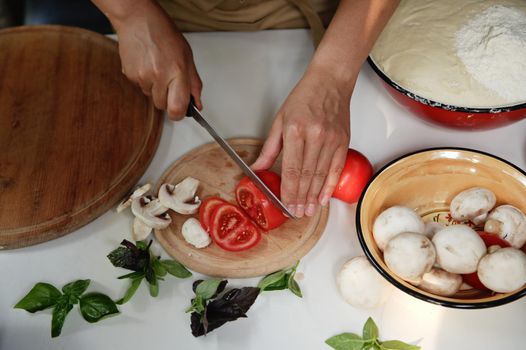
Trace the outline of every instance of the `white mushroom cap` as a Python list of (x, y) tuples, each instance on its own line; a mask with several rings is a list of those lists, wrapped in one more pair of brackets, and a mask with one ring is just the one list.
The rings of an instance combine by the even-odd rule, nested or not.
[(473, 219), (490, 211), (495, 206), (496, 200), (495, 194), (489, 190), (481, 187), (474, 187), (463, 191), (456, 195), (451, 202), (450, 209), (452, 218), (458, 221), (465, 221)]
[(498, 235), (503, 239), (509, 242), (514, 248), (521, 248), (526, 242), (526, 216), (517, 208), (510, 205), (501, 205), (494, 209), (488, 216), (484, 229), (486, 232), (499, 234)]
[(430, 239), (439, 231), (446, 227), (446, 225), (442, 223), (438, 222), (432, 222), (434, 221), (425, 223), (425, 226), (424, 235)]
[(512, 292), (522, 287), (526, 282), (526, 254), (518, 249), (509, 247), (499, 249), (492, 253), (487, 255), (481, 259), (477, 273), (480, 280), (486, 287), (496, 292), (503, 293), (507, 293)]
[(151, 188), (151, 184), (148, 183), (135, 189), (133, 193), (125, 198), (118, 206), (116, 210), (119, 213), (126, 209), (126, 208), (130, 207), (133, 199), (136, 198), (140, 197), (147, 193)]
[(184, 223), (182, 227), (182, 234), (187, 243), (192, 245), (197, 248), (203, 248), (208, 246), (211, 242), (210, 236), (202, 227), (199, 221), (193, 217), (188, 219)]
[(425, 225), (421, 218), (417, 215), (415, 211), (409, 208), (401, 206), (393, 206), (383, 211), (376, 219), (373, 226), (373, 235), (379, 249), (383, 251), (386, 247), (388, 242), (395, 236), (403, 232), (414, 232), (423, 234), (425, 229)]
[(133, 214), (145, 224), (145, 225), (155, 229), (163, 229), (169, 226), (171, 222), (170, 216), (166, 213), (166, 207), (162, 206), (157, 199), (151, 199), (151, 197), (144, 196), (137, 198), (133, 199), (131, 207)]
[(453, 295), (458, 292), (462, 284), (462, 278), (460, 275), (451, 273), (438, 268), (433, 268), (432, 270), (426, 273), (422, 276), (422, 280), (418, 287), (422, 289), (431, 293), (443, 296), (449, 296)]
[[(191, 177), (187, 177), (181, 182), (175, 186), (170, 184), (164, 184), (160, 187), (158, 195), (159, 195), (159, 199), (163, 205), (173, 210), (178, 213), (186, 215), (194, 214), (197, 212), (201, 202), (195, 195), (199, 185), (199, 181)], [(190, 201), (194, 201), (191, 204)]]
[(486, 247), (483, 240), (473, 229), (466, 225), (451, 225), (436, 233), (432, 239), (437, 253), (437, 261), (441, 268), (451, 273), (464, 274), (475, 272), (479, 261), (486, 253)]
[(488, 216), (488, 213), (484, 213), (480, 215), (476, 217), (470, 220), (476, 225), (479, 225), (484, 224)]
[(384, 259), (386, 264), (392, 272), (401, 278), (413, 282), (418, 282), (424, 273), (430, 271), (435, 261), (436, 255), (432, 242), (425, 236), (419, 233), (405, 232), (396, 236), (390, 240), (384, 252)]
[(346, 302), (354, 306), (364, 308), (372, 308), (376, 307), (382, 303), (386, 296), (386, 292), (389, 285), (386, 281), (375, 269), (364, 255), (352, 259), (344, 264), (337, 277), (337, 283), (339, 291)]

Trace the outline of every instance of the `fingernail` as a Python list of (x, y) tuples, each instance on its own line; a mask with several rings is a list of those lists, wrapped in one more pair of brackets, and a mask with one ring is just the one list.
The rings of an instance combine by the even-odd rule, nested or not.
[(290, 213), (294, 216), (296, 216), (295, 212), (296, 210), (296, 206), (294, 205), (288, 205), (287, 208)]
[(296, 207), (296, 211), (295, 216), (299, 218), (302, 218), (304, 215), (304, 209), (305, 209), (303, 204), (298, 204)]
[(323, 196), (320, 204), (323, 206), (327, 206), (329, 202), (330, 198), (330, 197), (326, 195), (324, 196)]
[(310, 217), (314, 215), (316, 210), (316, 205), (311, 203), (309, 203), (305, 211), (306, 216), (308, 216)]

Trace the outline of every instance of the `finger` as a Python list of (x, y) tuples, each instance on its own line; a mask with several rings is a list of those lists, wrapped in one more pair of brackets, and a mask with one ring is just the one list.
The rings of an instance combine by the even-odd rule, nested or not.
[(162, 110), (166, 110), (167, 108), (167, 103), (168, 87), (166, 82), (161, 82), (159, 83), (154, 83), (154, 84), (152, 88), (152, 97), (154, 104), (158, 109)]
[(196, 106), (199, 110), (203, 110), (203, 106), (201, 98), (202, 86), (202, 82), (194, 65), (191, 80), (191, 85), (190, 89), (191, 94), (194, 98)]
[(329, 143), (325, 143), (322, 148), (318, 158), (316, 168), (314, 172), (312, 180), (308, 191), (307, 198), (307, 205), (305, 211), (305, 216), (313, 216), (316, 212), (318, 208), (318, 198), (321, 192), (321, 190), (326, 180), (328, 174), (332, 159), (335, 153), (336, 148)]
[(295, 127), (284, 130), (283, 147), (282, 174), (281, 193), (281, 197), (284, 203), (292, 214), (296, 216), (297, 195), (303, 159), (304, 143), (304, 139), (297, 128), (293, 128)]
[(297, 199), (296, 216), (300, 218), (304, 216), (307, 202), (307, 194), (311, 185), (318, 161), (323, 145), (323, 141), (320, 131), (315, 131), (314, 133), (310, 132), (305, 142), (303, 159), (297, 194)]
[(328, 174), (322, 189), (319, 197), (319, 201), (322, 206), (326, 206), (327, 205), (338, 182), (346, 159), (348, 148), (346, 144), (337, 148), (332, 158), (331, 163)]
[(187, 81), (185, 76), (184, 76), (174, 78), (169, 84), (168, 89), (167, 112), (171, 120), (181, 120), (185, 116), (189, 102), (190, 98), (190, 89)]
[(271, 168), (278, 156), (282, 148), (282, 119), (279, 115), (274, 121), (268, 136), (257, 159), (251, 166), (253, 170), (265, 170)]

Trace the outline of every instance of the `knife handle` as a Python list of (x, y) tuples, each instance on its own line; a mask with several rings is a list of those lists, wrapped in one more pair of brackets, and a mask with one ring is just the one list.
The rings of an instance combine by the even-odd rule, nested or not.
[(195, 101), (193, 96), (191, 94), (190, 99), (187, 109), (186, 113), (186, 117), (193, 117), (193, 116), (192, 112), (194, 108), (198, 108), (195, 105)]

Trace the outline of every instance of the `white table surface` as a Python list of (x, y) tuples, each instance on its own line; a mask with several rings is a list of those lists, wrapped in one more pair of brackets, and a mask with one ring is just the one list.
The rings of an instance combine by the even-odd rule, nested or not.
[[(248, 313), (248, 317), (228, 324), (204, 337), (194, 338), (189, 331), (190, 316), (184, 313), (192, 296), (191, 285), (198, 274), (187, 280), (168, 278), (161, 283), (159, 298), (151, 299), (145, 286), (141, 286), (133, 300), (120, 308), (123, 314), (94, 324), (87, 324), (76, 308), (68, 315), (61, 337), (50, 339), (50, 312), (29, 313), (13, 309), (14, 304), (37, 282), (44, 281), (60, 286), (78, 278), (92, 278), (90, 289), (104, 292), (116, 299), (123, 294), (128, 283), (115, 279), (125, 271), (113, 267), (105, 256), (124, 238), (130, 238), (131, 213), (121, 214), (110, 211), (85, 227), (54, 241), (22, 249), (0, 252), (0, 350), (51, 349), (266, 349), (329, 349), (323, 342), (329, 337), (345, 331), (360, 333), (367, 316), (372, 316), (379, 326), (382, 339), (398, 339), (419, 344), (425, 350), (460, 349), (523, 349), (526, 320), (526, 297), (505, 306), (482, 310), (455, 310), (433, 305), (416, 299), (392, 287), (386, 304), (374, 310), (357, 309), (345, 303), (338, 293), (335, 278), (340, 266), (350, 258), (362, 254), (355, 232), (355, 208), (333, 199), (328, 224), (324, 234), (312, 251), (303, 259), (299, 269), (305, 276), (300, 283), (305, 298), (301, 299), (286, 291), (261, 294)], [(204, 85), (203, 96), (206, 113), (225, 137), (265, 137), (275, 112), (304, 71), (313, 51), (308, 31), (303, 30), (251, 33), (212, 33), (188, 35)], [(352, 146), (366, 154), (377, 169), (388, 161), (405, 153), (428, 147), (457, 146), (479, 149), (503, 157), (524, 169), (526, 164), (526, 120), (491, 132), (461, 132), (426, 124), (396, 104), (388, 95), (371, 69), (364, 64), (353, 96), (352, 107)], [(154, 182), (170, 164), (189, 150), (212, 140), (194, 121), (188, 119), (178, 123), (166, 122), (159, 148), (142, 181)], [(259, 279), (231, 280), (231, 286), (255, 285)]]

